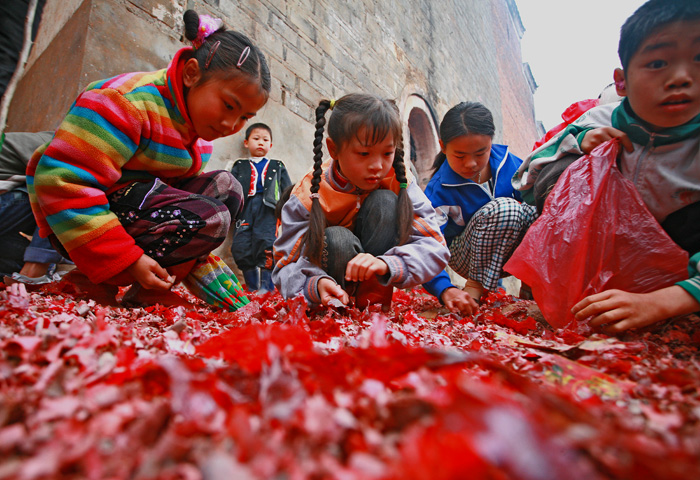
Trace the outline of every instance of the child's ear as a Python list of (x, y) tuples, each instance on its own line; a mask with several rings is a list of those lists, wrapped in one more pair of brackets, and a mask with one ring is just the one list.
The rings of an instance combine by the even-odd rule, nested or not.
[(337, 160), (337, 146), (334, 141), (330, 138), (327, 138), (326, 141), (329, 154), (334, 160)]
[(445, 153), (445, 147), (442, 140), (440, 139), (439, 138), (439, 142), (440, 148), (442, 153)]
[(183, 67), (182, 73), (183, 79), (183, 83), (185, 87), (189, 88), (198, 83), (201, 78), (201, 74), (198, 62), (195, 58), (191, 58), (186, 61)]
[(614, 71), (614, 82), (617, 94), (620, 96), (626, 96), (626, 88), (624, 71), (620, 68), (616, 68)]

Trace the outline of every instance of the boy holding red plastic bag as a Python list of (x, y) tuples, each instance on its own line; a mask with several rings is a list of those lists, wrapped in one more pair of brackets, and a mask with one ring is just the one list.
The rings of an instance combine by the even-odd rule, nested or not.
[[(700, 310), (700, 278), (698, 271), (700, 252), (700, 3), (695, 0), (650, 0), (636, 11), (622, 26), (618, 52), (623, 68), (615, 70), (614, 77), (617, 93), (625, 98), (621, 102), (593, 108), (557, 135), (531, 153), (512, 180), (526, 202), (535, 204), (536, 197), (547, 195), (559, 176), (548, 174), (582, 155), (591, 153), (597, 146), (615, 138), (622, 145), (617, 164), (622, 175), (633, 184), (647, 209), (673, 241), (690, 255), (689, 279), (641, 293), (610, 289), (587, 296), (574, 305), (571, 311), (577, 320), (591, 319), (589, 325), (603, 326), (611, 333), (647, 326), (662, 320)], [(644, 262), (644, 251), (639, 251), (639, 261)], [(625, 275), (624, 264), (616, 274)], [(547, 245), (541, 248), (547, 256)]]

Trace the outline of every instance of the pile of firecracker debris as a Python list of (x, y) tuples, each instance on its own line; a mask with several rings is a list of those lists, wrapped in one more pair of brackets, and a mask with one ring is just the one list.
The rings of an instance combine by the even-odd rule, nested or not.
[(284, 300), (277, 294), (250, 295), (250, 303), (234, 313), (213, 309), (176, 287), (186, 306), (133, 308), (105, 306), (88, 301), (65, 280), (30, 292), (15, 285), (0, 290), (0, 479), (345, 479), (564, 479), (633, 478), (700, 479), (700, 318), (693, 315), (613, 338), (577, 325), (555, 331), (543, 321), (535, 304), (500, 292), (489, 293), (476, 316), (464, 317), (448, 312), (422, 290), (395, 291), (391, 310), (384, 315), (379, 307), (308, 310), (303, 299)]

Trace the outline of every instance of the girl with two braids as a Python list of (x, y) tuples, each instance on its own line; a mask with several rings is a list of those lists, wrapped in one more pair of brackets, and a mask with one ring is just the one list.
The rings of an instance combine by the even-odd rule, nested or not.
[[(427, 281), (443, 270), (450, 256), (436, 221), (434, 209), (413, 178), (407, 175), (403, 157), (400, 114), (394, 101), (367, 94), (349, 94), (336, 101), (322, 100), (316, 110), (316, 130), (314, 144), (314, 167), (294, 188), (282, 210), (280, 231), (274, 245), (275, 265), (272, 279), (284, 297), (288, 298), (302, 293), (311, 305), (348, 305), (351, 297), (355, 297), (355, 305), (362, 308), (377, 302), (386, 310), (390, 307), (393, 288), (409, 288)], [(332, 110), (328, 123), (328, 136), (326, 144), (331, 159), (324, 162), (322, 150), (327, 110)]]
[(67, 276), (83, 290), (102, 301), (113, 303), (118, 285), (132, 285), (131, 300), (139, 303), (162, 302), (171, 287), (187, 276), (187, 285), (204, 299), (233, 309), (246, 302), (226, 265), (210, 253), (223, 242), (242, 205), (242, 187), (229, 171), (204, 172), (212, 152), (212, 140), (237, 133), (268, 100), (271, 81), (265, 58), (245, 35), (225, 29), (219, 20), (190, 10), (185, 13), (186, 36), (195, 46), (180, 48), (167, 68), (153, 72), (128, 73), (89, 84), (76, 100), (50, 142), (35, 152), (28, 166), (27, 181), (33, 211), (43, 237), (49, 236), (56, 248), (74, 261), (78, 269)]

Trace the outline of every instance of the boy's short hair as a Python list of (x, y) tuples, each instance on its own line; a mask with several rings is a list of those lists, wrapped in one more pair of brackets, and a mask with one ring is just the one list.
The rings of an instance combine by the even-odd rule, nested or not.
[(248, 126), (245, 132), (245, 139), (247, 140), (252, 132), (256, 129), (263, 129), (267, 131), (270, 135), (270, 139), (272, 142), (272, 130), (267, 124), (259, 122)]
[(695, 20), (700, 18), (700, 1), (696, 0), (650, 0), (637, 9), (625, 22), (621, 29), (618, 51), (623, 70), (627, 69), (630, 60), (637, 52), (642, 43), (655, 31), (661, 27), (674, 22)]

